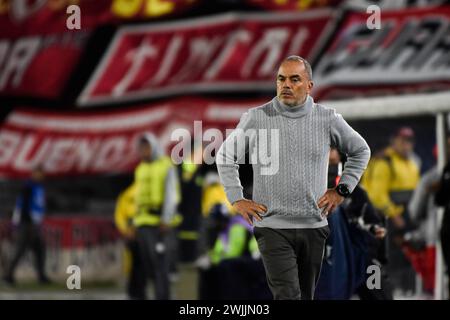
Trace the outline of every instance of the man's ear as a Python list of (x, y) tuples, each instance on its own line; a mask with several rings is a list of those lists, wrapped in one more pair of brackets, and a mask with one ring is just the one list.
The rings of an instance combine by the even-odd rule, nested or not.
[(314, 85), (314, 82), (310, 80), (308, 83), (308, 91), (311, 91)]

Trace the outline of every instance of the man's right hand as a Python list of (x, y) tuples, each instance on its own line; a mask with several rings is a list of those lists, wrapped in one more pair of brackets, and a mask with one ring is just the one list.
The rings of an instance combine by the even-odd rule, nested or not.
[(246, 199), (242, 199), (237, 201), (233, 203), (233, 207), (236, 211), (237, 212), (242, 215), (247, 222), (251, 225), (253, 225), (252, 218), (254, 218), (259, 221), (263, 220), (262, 219), (260, 215), (261, 214), (267, 212), (267, 208), (265, 205), (257, 203), (251, 200)]

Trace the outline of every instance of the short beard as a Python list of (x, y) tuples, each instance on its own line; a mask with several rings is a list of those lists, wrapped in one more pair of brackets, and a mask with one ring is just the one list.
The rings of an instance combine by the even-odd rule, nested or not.
[(305, 103), (307, 99), (307, 96), (303, 101), (297, 102), (286, 102), (282, 101), (280, 97), (278, 99), (286, 105), (290, 107), (295, 107), (301, 105)]

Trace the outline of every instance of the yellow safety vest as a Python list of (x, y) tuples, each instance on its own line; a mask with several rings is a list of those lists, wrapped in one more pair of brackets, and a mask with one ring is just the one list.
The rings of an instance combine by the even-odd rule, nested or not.
[[(134, 225), (138, 227), (146, 225), (154, 226), (159, 225), (161, 219), (160, 215), (165, 196), (165, 184), (168, 172), (173, 166), (173, 165), (169, 157), (163, 156), (151, 162), (141, 162), (135, 170), (136, 198), (135, 198), (138, 211), (136, 216), (134, 219)], [(173, 191), (177, 193), (177, 197), (179, 200), (179, 189), (177, 183), (177, 190)]]
[(224, 188), (221, 184), (215, 183), (203, 188), (202, 199), (202, 213), (204, 217), (208, 216), (212, 208), (217, 204), (222, 204), (226, 205), (227, 209), (231, 214), (235, 214), (235, 210), (229, 202), (225, 193)]
[(120, 194), (117, 200), (114, 217), (116, 226), (122, 234), (126, 234), (130, 229), (131, 223), (134, 218), (136, 214), (136, 207), (135, 198), (136, 186), (137, 185), (133, 184)]
[(375, 207), (382, 211), (388, 217), (394, 217), (403, 213), (406, 200), (401, 202), (401, 198), (410, 193), (416, 188), (420, 178), (420, 172), (416, 163), (411, 159), (404, 159), (390, 148), (388, 148), (385, 153), (384, 157), (371, 160), (362, 180), (362, 185), (366, 190), (371, 201)]

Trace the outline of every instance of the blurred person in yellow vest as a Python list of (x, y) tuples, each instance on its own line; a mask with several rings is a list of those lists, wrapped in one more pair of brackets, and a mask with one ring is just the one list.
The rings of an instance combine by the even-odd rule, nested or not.
[(415, 227), (412, 222), (408, 210), (408, 205), (412, 197), (413, 192), (418, 184), (420, 177), (420, 160), (413, 154), (414, 142), (414, 131), (408, 127), (400, 127), (392, 138), (390, 146), (372, 158), (362, 179), (362, 184), (374, 206), (388, 218), (389, 249), (388, 256), (389, 261), (387, 267), (394, 286), (408, 295), (412, 293), (415, 287), (415, 273), (401, 248), (406, 243), (408, 235)]
[(208, 217), (209, 213), (211, 212), (213, 207), (217, 204), (221, 204), (225, 205), (229, 213), (233, 215), (236, 213), (234, 209), (227, 199), (225, 191), (223, 186), (220, 182), (219, 176), (217, 172), (210, 172), (205, 176), (203, 189), (202, 194), (202, 200), (201, 204), (202, 208), (202, 213), (203, 217)]
[(265, 281), (265, 274), (258, 247), (256, 240), (253, 235), (253, 228), (241, 215), (231, 214), (226, 204), (217, 202), (210, 209), (208, 216), (210, 223), (210, 229), (216, 231), (209, 234), (212, 236), (207, 254), (197, 261), (197, 265), (200, 269), (200, 276), (199, 293), (200, 299), (257, 299), (264, 293), (266, 298), (270, 299), (270, 292)]
[[(124, 239), (125, 239), (126, 249), (124, 256), (124, 266), (125, 272), (128, 276), (127, 290), (128, 298), (133, 299), (142, 300), (146, 299), (145, 285), (146, 281), (146, 275), (135, 234), (136, 232), (133, 222), (137, 212), (137, 207), (135, 199), (136, 195), (136, 184), (133, 183), (118, 196), (115, 211), (115, 223), (117, 228)], [(170, 224), (171, 228), (175, 228), (181, 223), (181, 216), (177, 213), (173, 218)], [(173, 256), (168, 260), (174, 260), (177, 258)], [(174, 261), (169, 261), (169, 263), (174, 263)]]
[(125, 260), (125, 271), (128, 275), (127, 290), (128, 297), (131, 299), (137, 299), (139, 300), (146, 299), (145, 284), (145, 271), (139, 250), (138, 244), (135, 237), (135, 228), (133, 224), (133, 220), (137, 211), (135, 200), (136, 184), (132, 184), (127, 189), (120, 193), (116, 203), (115, 214), (115, 224), (125, 241), (126, 248), (124, 260)]
[(224, 205), (231, 215), (235, 215), (235, 211), (227, 199), (223, 186), (221, 185), (217, 170), (210, 170), (205, 176), (203, 180), (201, 199), (201, 218), (197, 248), (198, 257), (196, 261), (203, 261), (214, 244), (216, 237), (217, 230), (215, 227), (215, 223), (214, 219), (211, 219), (210, 214), (214, 206), (219, 205)]
[(153, 274), (155, 291), (155, 299), (160, 300), (170, 299), (169, 268), (169, 253), (171, 244), (170, 237), (171, 222), (175, 215), (179, 199), (179, 186), (176, 171), (170, 158), (165, 156), (162, 149), (154, 135), (146, 133), (139, 140), (138, 148), (141, 161), (135, 170), (136, 200), (137, 212), (132, 222), (136, 228), (136, 236), (139, 246), (147, 277)]
[(395, 224), (400, 228), (404, 227), (406, 223), (402, 215), (406, 209), (412, 194), (418, 183), (420, 178), (420, 171), (417, 158), (413, 155), (414, 139), (414, 133), (410, 127), (402, 127), (397, 132), (393, 138), (390, 146), (377, 155), (371, 160), (362, 180), (363, 185), (369, 194), (369, 196), (375, 207), (382, 211), (388, 218), (392, 218)]
[(180, 177), (181, 199), (178, 209), (183, 218), (183, 222), (180, 226), (180, 230), (178, 234), (180, 247), (180, 260), (184, 262), (192, 262), (197, 258), (199, 249), (198, 245), (199, 237), (199, 232), (201, 228), (201, 198), (203, 183), (203, 176), (205, 167), (203, 164), (203, 147), (201, 141), (196, 141), (192, 140), (187, 144), (183, 151), (183, 162), (177, 166), (178, 176)]
[(211, 218), (217, 222), (219, 233), (211, 250), (209, 250), (209, 257), (212, 265), (217, 265), (226, 259), (238, 258), (246, 254), (250, 254), (256, 258), (259, 257), (259, 253), (257, 243), (253, 235), (253, 229), (245, 220), (241, 215), (231, 215), (227, 207), (223, 204), (217, 204), (211, 208)]

